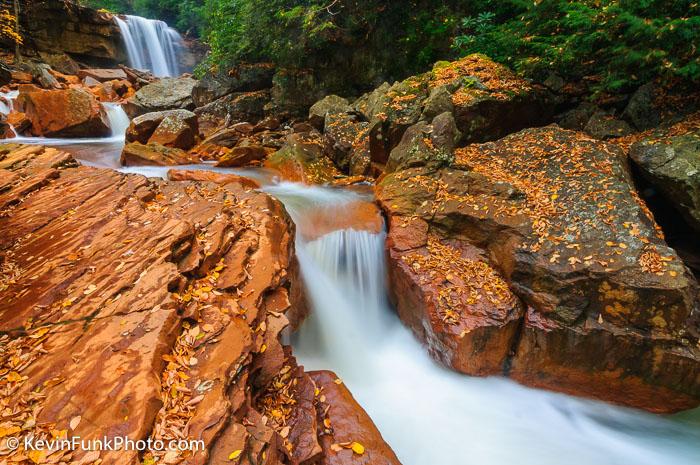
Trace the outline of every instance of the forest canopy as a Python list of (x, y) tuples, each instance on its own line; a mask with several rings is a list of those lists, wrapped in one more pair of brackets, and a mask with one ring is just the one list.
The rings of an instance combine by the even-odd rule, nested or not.
[(230, 64), (240, 61), (271, 60), (283, 66), (314, 67), (324, 57), (351, 52), (375, 56), (382, 65), (381, 74), (388, 78), (401, 78), (424, 69), (436, 60), (453, 58), (475, 52), (483, 53), (527, 76), (542, 79), (552, 70), (566, 79), (586, 78), (602, 91), (626, 90), (658, 76), (696, 82), (700, 79), (700, 61), (697, 46), (700, 41), (700, 3), (696, 0), (593, 0), (575, 1), (553, 0), (485, 0), (463, 1), (299, 0), (84, 0), (90, 5), (118, 12), (127, 12), (164, 20), (184, 32), (200, 37), (212, 47), (208, 65)]

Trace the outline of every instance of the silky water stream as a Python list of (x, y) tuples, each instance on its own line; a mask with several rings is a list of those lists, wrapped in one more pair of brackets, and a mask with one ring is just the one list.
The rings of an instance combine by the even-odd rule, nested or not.
[[(384, 249), (385, 233), (350, 229), (334, 229), (333, 225), (348, 225), (347, 217), (358, 202), (373, 202), (369, 191), (311, 186), (274, 181), (268, 173), (252, 170), (216, 169), (206, 163), (177, 168), (214, 170), (254, 177), (264, 185), (263, 190), (282, 201), (297, 226), (296, 250), (312, 311), (311, 316), (291, 339), (296, 357), (307, 370), (328, 369), (335, 371), (374, 420), (385, 438), (405, 465), (700, 465), (700, 419), (696, 411), (673, 417), (663, 417), (601, 403), (524, 387), (502, 378), (474, 378), (458, 374), (436, 364), (394, 313), (387, 300)], [(120, 167), (118, 161), (124, 136), (94, 140), (19, 138), (14, 141), (60, 145), (72, 152), (83, 164), (111, 168), (152, 177), (165, 177), (169, 167)], [(308, 234), (303, 226), (322, 217), (327, 230), (322, 234)]]

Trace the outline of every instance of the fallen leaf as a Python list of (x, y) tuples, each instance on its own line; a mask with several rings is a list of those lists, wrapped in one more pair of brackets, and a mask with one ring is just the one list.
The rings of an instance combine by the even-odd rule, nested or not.
[(242, 450), (235, 450), (228, 455), (228, 460), (232, 461), (238, 459), (241, 455), (242, 454)]
[(351, 445), (351, 450), (352, 448), (353, 452), (359, 455), (360, 455), (364, 454), (365, 450), (364, 446), (362, 444), (355, 442), (354, 441)]
[(70, 420), (69, 427), (71, 430), (75, 430), (80, 423), (81, 421), (81, 415), (80, 417), (79, 415), (74, 417)]

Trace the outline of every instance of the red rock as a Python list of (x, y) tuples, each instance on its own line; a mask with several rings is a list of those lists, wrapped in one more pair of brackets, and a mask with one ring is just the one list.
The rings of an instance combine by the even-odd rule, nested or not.
[(24, 112), (32, 122), (31, 133), (38, 136), (53, 137), (102, 137), (110, 134), (110, 129), (103, 117), (100, 105), (94, 96), (86, 91), (78, 89), (46, 90), (36, 90), (35, 88), (22, 86), (17, 100), (20, 111)]
[(261, 187), (259, 183), (252, 179), (230, 173), (218, 173), (210, 171), (198, 170), (178, 170), (172, 169), (168, 171), (168, 179), (174, 181), (191, 181), (212, 182), (216, 184), (225, 185), (231, 183), (237, 183), (247, 188), (256, 189)]
[(96, 97), (98, 101), (103, 102), (114, 102), (120, 99), (119, 97), (112, 87), (111, 83), (107, 82), (103, 82), (89, 88), (89, 91)]
[[(324, 465), (348, 465), (352, 464), (373, 465), (400, 465), (400, 462), (390, 447), (384, 440), (371, 419), (353, 397), (350, 392), (334, 373), (327, 371), (318, 371), (309, 373), (320, 392), (317, 398), (317, 407), (319, 428), (323, 434), (319, 435), (321, 445), (323, 449), (323, 456), (320, 463)], [(333, 450), (338, 444), (359, 443), (364, 449), (363, 454), (358, 454), (349, 448), (342, 448), (338, 451)], [(324, 424), (324, 420), (328, 420), (330, 424), (330, 430)], [(330, 433), (323, 432), (326, 428)], [(321, 396), (326, 401), (321, 401)]]
[(197, 157), (177, 148), (166, 147), (155, 143), (142, 144), (138, 142), (132, 142), (125, 145), (122, 151), (120, 162), (124, 166), (145, 166), (143, 165), (158, 166), (194, 164), (200, 162)]
[(524, 130), (495, 142), (468, 146), (455, 152), (455, 160), (438, 157), (441, 149), (432, 133), (429, 144), (413, 126), (389, 158), (394, 171), (384, 175), (376, 189), (377, 197), (389, 220), (389, 263), (392, 294), (400, 316), (429, 347), (432, 356), (468, 374), (503, 373), (524, 384), (600, 399), (657, 412), (672, 412), (700, 405), (700, 354), (696, 299), (697, 282), (673, 250), (667, 246), (649, 211), (634, 191), (621, 150), (613, 146), (555, 126)]
[(240, 167), (250, 165), (251, 163), (263, 160), (268, 157), (268, 152), (264, 147), (252, 145), (250, 146), (238, 146), (231, 149), (226, 152), (221, 156), (216, 164), (219, 167)]
[(12, 81), (19, 83), (31, 83), (33, 79), (33, 77), (30, 73), (19, 71), (12, 71), (11, 75)]
[[(9, 356), (0, 361), (2, 372), (17, 371), (21, 378), (12, 382), (12, 391), (1, 400), (14, 413), (7, 426), (24, 425), (17, 437), (63, 429), (87, 439), (128, 435), (131, 440), (163, 439), (166, 430), (204, 441), (204, 448), (187, 457), (188, 463), (203, 464), (210, 460), (225, 461), (234, 449), (258, 463), (291, 463), (280, 429), (265, 423), (256, 409), (270, 379), (278, 379), (286, 365), (300, 388), (291, 390), (295, 407), (293, 429), (288, 433), (297, 462), (319, 457), (312, 382), (292, 361), (278, 339), (288, 320), (299, 322), (305, 311), (294, 253), (293, 228), (281, 204), (264, 194), (247, 189), (236, 182), (218, 186), (205, 182), (168, 182), (102, 169), (79, 167), (69, 155), (58, 150), (9, 144), (0, 150), (0, 206), (5, 214), (0, 219), (3, 274), (0, 289), (0, 343), (5, 354), (22, 355), (20, 366)], [(99, 457), (106, 463), (129, 463), (141, 458), (133, 451), (102, 451)], [(146, 451), (146, 456), (163, 459), (163, 452)], [(173, 397), (175, 383), (188, 390)], [(66, 457), (63, 452), (52, 454), (52, 458)], [(179, 421), (171, 422), (176, 408)], [(19, 458), (19, 452), (5, 458)]]
[(13, 111), (7, 117), (7, 123), (11, 124), (15, 131), (20, 134), (27, 130), (31, 126), (31, 122), (25, 113)]
[(114, 80), (126, 80), (127, 76), (124, 70), (119, 68), (114, 68), (110, 69), (83, 69), (78, 72), (78, 76), (82, 79), (91, 78), (97, 80), (95, 81), (104, 82)]

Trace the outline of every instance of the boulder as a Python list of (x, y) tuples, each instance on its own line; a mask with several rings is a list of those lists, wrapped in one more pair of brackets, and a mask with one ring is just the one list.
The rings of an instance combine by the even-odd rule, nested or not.
[(313, 132), (311, 133), (295, 133), (287, 136), (284, 146), (265, 161), (264, 166), (278, 171), (285, 180), (310, 184), (327, 184), (340, 175), (333, 163), (323, 152), (323, 142), (319, 133)]
[(133, 97), (129, 98), (124, 106), (125, 111), (131, 118), (150, 112), (177, 109), (182, 109), (193, 110), (195, 106), (192, 97), (192, 90), (197, 81), (189, 77), (181, 77), (179, 78), (164, 78), (144, 86), (139, 89)]
[[(455, 161), (447, 166), (441, 163), (398, 163), (396, 170), (385, 175), (376, 188), (377, 198), (389, 219), (389, 273), (393, 299), (400, 317), (426, 343), (432, 356), (462, 372), (480, 375), (503, 373), (524, 384), (661, 412), (678, 411), (700, 405), (700, 355), (696, 280), (665, 241), (650, 212), (634, 191), (621, 149), (574, 132), (553, 126), (521, 131), (496, 142), (468, 146), (455, 151)], [(413, 152), (425, 153), (420, 137), (413, 137)]]
[(0, 115), (0, 139), (4, 139), (11, 138), (15, 137), (16, 135), (11, 125), (7, 121), (5, 115)]
[(592, 115), (583, 130), (594, 138), (603, 140), (631, 135), (634, 131), (626, 121), (618, 119), (614, 116), (603, 111), (598, 111)]
[[(198, 132), (196, 115), (188, 110), (170, 110), (148, 113), (138, 116), (131, 120), (130, 124), (126, 131), (126, 142), (132, 142), (136, 141), (141, 143), (146, 144), (164, 120), (169, 117), (169, 121), (177, 123), (181, 122), (184, 124), (176, 124), (182, 132), (187, 132), (187, 137), (191, 137), (193, 141)], [(164, 127), (162, 133), (166, 133)]]
[(454, 62), (437, 62), (430, 72), (415, 76), (391, 85), (386, 83), (355, 101), (352, 107), (373, 125), (370, 135), (371, 161), (382, 164), (386, 163), (390, 152), (400, 142), (405, 130), (420, 120), (430, 123), (435, 116), (446, 112), (453, 113), (461, 138), (460, 143), (475, 142), (493, 140), (525, 127), (547, 124), (553, 118), (548, 92), (518, 77), (504, 66), (496, 63), (481, 54), (473, 54)]
[(326, 151), (341, 170), (352, 175), (364, 175), (369, 173), (370, 165), (370, 123), (363, 121), (358, 121), (357, 115), (340, 112), (326, 112), (324, 127), (325, 127), (324, 140)]
[(270, 96), (271, 101), (267, 109), (270, 113), (281, 115), (302, 116), (307, 115), (310, 107), (322, 97), (323, 91), (318, 84), (312, 71), (301, 69), (278, 69), (274, 75)]
[(265, 107), (269, 102), (269, 91), (257, 91), (255, 92), (239, 93), (232, 93), (195, 110), (200, 120), (200, 125), (207, 127), (213, 127), (228, 126), (235, 122), (256, 122), (265, 117)]
[(196, 106), (201, 107), (229, 94), (234, 93), (257, 91), (272, 88), (272, 79), (275, 71), (273, 63), (256, 63), (250, 64), (244, 63), (230, 69), (221, 67), (215, 72), (207, 72), (196, 84), (193, 89), (192, 96)]
[(120, 162), (122, 166), (159, 166), (178, 165), (195, 164), (199, 162), (198, 158), (178, 148), (166, 147), (156, 143), (142, 144), (138, 142), (132, 142), (125, 145), (122, 151)]
[(309, 123), (320, 131), (324, 131), (324, 124), (326, 116), (330, 114), (345, 113), (349, 112), (351, 108), (348, 100), (336, 95), (328, 95), (311, 106), (308, 117)]
[(674, 206), (687, 222), (691, 226), (700, 233), (700, 129), (695, 129), (684, 134), (673, 136), (651, 136), (632, 145), (629, 153), (631, 158), (642, 174), (660, 193), (664, 197)]
[(81, 67), (72, 58), (65, 53), (61, 52), (52, 53), (50, 52), (39, 52), (40, 59), (47, 64), (53, 69), (65, 75), (77, 75)]
[(31, 122), (31, 133), (36, 136), (55, 137), (102, 137), (111, 134), (109, 126), (105, 119), (99, 103), (91, 93), (81, 89), (41, 90), (31, 86), (22, 86), (17, 101), (20, 111), (24, 113)]
[(231, 149), (221, 156), (216, 164), (217, 167), (243, 167), (255, 162), (264, 160), (268, 154), (267, 150), (261, 146), (252, 145), (248, 146), (238, 146)]
[(17, 134), (24, 134), (26, 130), (30, 128), (32, 123), (25, 113), (13, 111), (6, 117), (6, 122), (12, 126)]
[[(376, 465), (400, 465), (400, 462), (391, 448), (385, 441), (371, 419), (354, 398), (350, 392), (334, 373), (329, 371), (317, 371), (308, 373), (315, 384), (318, 391), (316, 408), (318, 417), (318, 423), (325, 432), (320, 437), (320, 444), (323, 449), (323, 457), (319, 463), (323, 465), (350, 465), (360, 463)], [(351, 447), (337, 449), (339, 444), (346, 444), (351, 445), (355, 443), (362, 446), (362, 454), (358, 455)]]
[(104, 82), (114, 80), (126, 80), (127, 76), (124, 70), (119, 68), (102, 69), (92, 68), (87, 69), (83, 69), (73, 74), (77, 74), (79, 78), (84, 79), (89, 77), (99, 82)]
[(639, 87), (634, 93), (630, 99), (622, 115), (630, 124), (640, 131), (648, 130), (657, 126), (661, 123), (661, 113), (655, 102), (656, 96), (657, 98), (655, 84), (651, 82)]
[(56, 78), (51, 73), (51, 67), (45, 63), (40, 63), (28, 62), (22, 64), (22, 69), (31, 74), (34, 82), (38, 83), (43, 89), (58, 89), (62, 87)]
[(558, 125), (563, 128), (572, 130), (583, 131), (589, 121), (593, 115), (601, 111), (597, 105), (589, 102), (582, 102), (574, 108), (563, 113), (555, 118)]
[(150, 137), (148, 142), (162, 145), (168, 147), (172, 147), (187, 150), (194, 146), (198, 133), (198, 126), (196, 114), (186, 110), (172, 110), (165, 113), (164, 117)]

